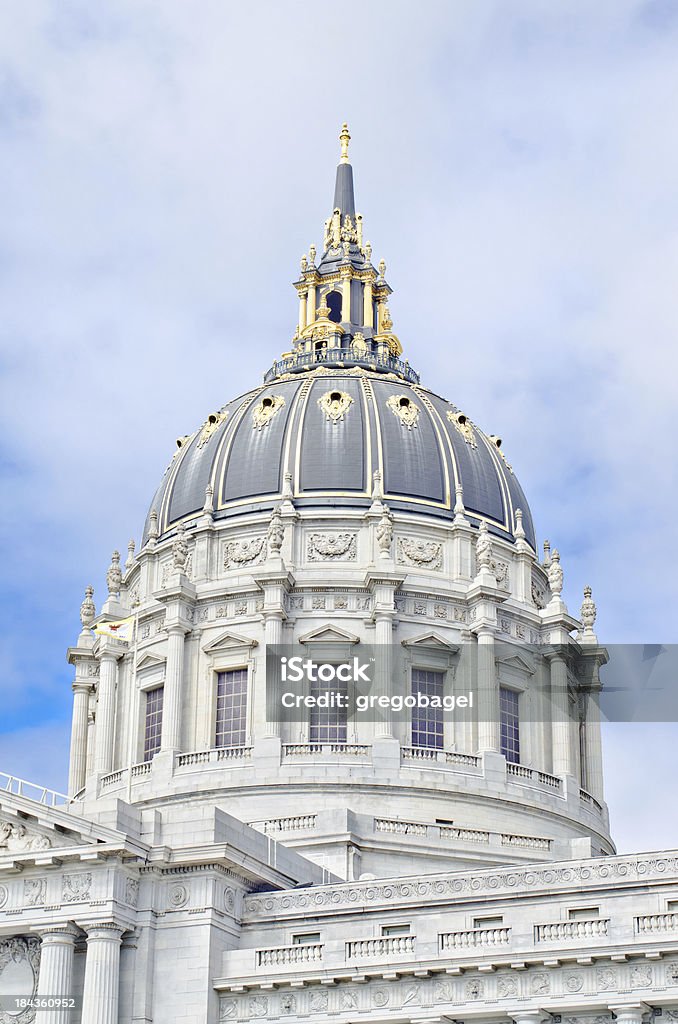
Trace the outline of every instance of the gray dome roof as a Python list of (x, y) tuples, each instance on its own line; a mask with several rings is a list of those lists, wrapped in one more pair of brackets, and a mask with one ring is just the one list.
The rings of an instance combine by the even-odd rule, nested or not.
[[(476, 527), (483, 518), (494, 535), (513, 540), (516, 508), (523, 510), (523, 524), (528, 542), (535, 547), (533, 523), (524, 493), (496, 442), (465, 418), (455, 406), (423, 387), (387, 374), (358, 369), (320, 368), (313, 371), (278, 378), (231, 401), (180, 444), (150, 506), (158, 515), (161, 536), (181, 520), (197, 516), (204, 506), (207, 485), (212, 484), (215, 520), (272, 509), (281, 499), (287, 473), (296, 508), (369, 508), (375, 471), (380, 470), (384, 499), (391, 508), (452, 521), (456, 484), (461, 482), (466, 515)], [(148, 517), (143, 535), (146, 540), (149, 524)]]

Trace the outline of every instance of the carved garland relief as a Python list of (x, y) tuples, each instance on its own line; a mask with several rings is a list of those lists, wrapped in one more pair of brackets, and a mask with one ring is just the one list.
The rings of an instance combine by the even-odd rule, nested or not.
[(346, 561), (355, 560), (357, 556), (357, 549), (356, 545), (357, 535), (353, 533), (328, 534), (324, 533), (314, 533), (309, 536), (307, 544), (307, 557), (309, 561), (335, 561), (342, 560)]
[(224, 553), (223, 564), (225, 569), (236, 567), (255, 565), (262, 561), (265, 554), (265, 537), (257, 537), (238, 541), (227, 542), (224, 546)]
[(421, 541), (410, 538), (397, 538), (397, 560), (399, 564), (409, 565), (434, 570), (442, 570), (442, 544), (435, 542), (429, 542)]

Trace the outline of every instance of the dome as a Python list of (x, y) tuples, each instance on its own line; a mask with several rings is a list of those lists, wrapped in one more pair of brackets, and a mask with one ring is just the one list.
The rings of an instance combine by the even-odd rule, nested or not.
[(215, 520), (272, 508), (285, 497), (293, 498), (296, 507), (370, 507), (375, 486), (392, 509), (452, 520), (459, 484), (467, 516), (476, 527), (485, 519), (491, 532), (504, 539), (513, 540), (516, 509), (521, 509), (527, 541), (535, 546), (532, 520), (524, 493), (501, 449), (499, 439), (487, 436), (454, 405), (426, 388), (389, 373), (372, 372), (360, 367), (338, 368), (322, 363), (311, 370), (284, 374), (226, 404), (180, 445), (152, 502), (161, 534), (202, 511), (208, 486), (212, 488)]

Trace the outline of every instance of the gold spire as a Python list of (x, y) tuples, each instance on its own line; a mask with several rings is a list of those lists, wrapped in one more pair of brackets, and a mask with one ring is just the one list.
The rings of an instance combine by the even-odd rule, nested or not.
[(341, 163), (349, 163), (348, 148), (351, 137), (348, 130), (348, 126), (346, 122), (343, 122), (342, 129), (339, 138), (341, 146)]

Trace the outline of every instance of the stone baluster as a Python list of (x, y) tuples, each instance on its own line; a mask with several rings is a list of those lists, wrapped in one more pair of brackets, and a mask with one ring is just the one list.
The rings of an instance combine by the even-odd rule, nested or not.
[[(73, 996), (73, 978), (74, 944), (79, 932), (73, 924), (66, 924), (40, 929), (41, 946), (40, 963), (37, 993), (38, 998), (52, 997), (67, 999)], [(69, 1024), (72, 1010), (68, 1007), (38, 1009), (35, 1018), (35, 1024)]]
[(113, 922), (84, 925), (87, 935), (87, 947), (83, 997), (82, 1020), (88, 1024), (118, 1024), (120, 952), (123, 929)]

